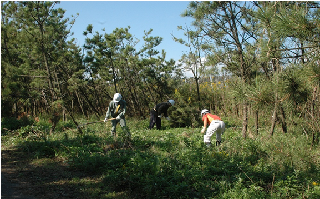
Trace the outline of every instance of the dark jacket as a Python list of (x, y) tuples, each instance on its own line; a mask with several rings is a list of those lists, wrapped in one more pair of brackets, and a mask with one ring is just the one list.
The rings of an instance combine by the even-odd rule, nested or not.
[(171, 103), (169, 102), (162, 102), (164, 103), (160, 103), (155, 106), (154, 109), (156, 111), (157, 115), (161, 115), (163, 113), (165, 117), (168, 117), (167, 112), (168, 108), (171, 107)]

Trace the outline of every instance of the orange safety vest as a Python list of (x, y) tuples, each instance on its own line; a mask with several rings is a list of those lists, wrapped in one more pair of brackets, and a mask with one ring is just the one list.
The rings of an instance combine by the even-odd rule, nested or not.
[(211, 113), (209, 113), (205, 114), (202, 118), (202, 122), (203, 121), (207, 120), (207, 122), (210, 126), (210, 123), (214, 120), (221, 120), (221, 118), (220, 117), (216, 115), (212, 115)]

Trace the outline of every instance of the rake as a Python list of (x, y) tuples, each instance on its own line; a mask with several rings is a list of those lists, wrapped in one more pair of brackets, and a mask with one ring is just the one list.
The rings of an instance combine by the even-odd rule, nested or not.
[[(86, 125), (97, 123), (104, 122), (104, 120), (101, 120), (102, 121), (87, 122), (89, 123), (82, 124), (77, 126), (77, 128), (79, 128)], [(117, 118), (110, 118), (112, 119), (108, 119), (107, 121), (115, 120)]]

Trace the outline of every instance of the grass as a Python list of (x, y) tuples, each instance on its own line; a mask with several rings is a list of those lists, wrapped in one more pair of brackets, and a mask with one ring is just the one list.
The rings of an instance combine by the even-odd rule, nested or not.
[[(284, 134), (275, 132), (273, 137), (269, 137), (269, 133), (261, 131), (259, 135), (254, 135), (244, 140), (241, 136), (241, 128), (227, 128), (220, 147), (206, 148), (203, 142), (203, 136), (200, 132), (200, 128), (169, 128), (167, 121), (163, 121), (164, 130), (147, 130), (148, 120), (127, 120), (132, 136), (132, 147), (124, 147), (120, 127), (117, 128), (119, 136), (115, 141), (110, 135), (111, 123), (99, 123), (88, 125), (83, 128), (84, 135), (79, 135), (72, 124), (60, 122), (57, 132), (51, 135), (47, 132), (48, 125), (43, 122), (33, 127), (27, 127), (2, 134), (2, 151), (14, 150), (24, 157), (29, 157), (20, 170), (25, 171), (19, 176), (27, 178), (29, 169), (38, 178), (36, 186), (44, 191), (40, 193), (48, 198), (54, 198), (58, 196), (64, 198), (72, 197), (91, 198), (320, 198), (320, 152), (319, 145), (311, 146), (311, 140), (304, 135), (295, 132)], [(39, 169), (44, 172), (37, 173)]]

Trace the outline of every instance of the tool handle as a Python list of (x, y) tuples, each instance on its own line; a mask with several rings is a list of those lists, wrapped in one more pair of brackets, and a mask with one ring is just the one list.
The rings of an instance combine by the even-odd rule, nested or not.
[[(104, 122), (104, 120), (103, 120), (99, 121), (98, 121), (86, 123), (81, 125), (77, 126), (77, 128), (90, 124)], [(105, 121), (107, 121), (111, 120), (109, 121), (114, 120), (117, 118), (111, 118)]]

